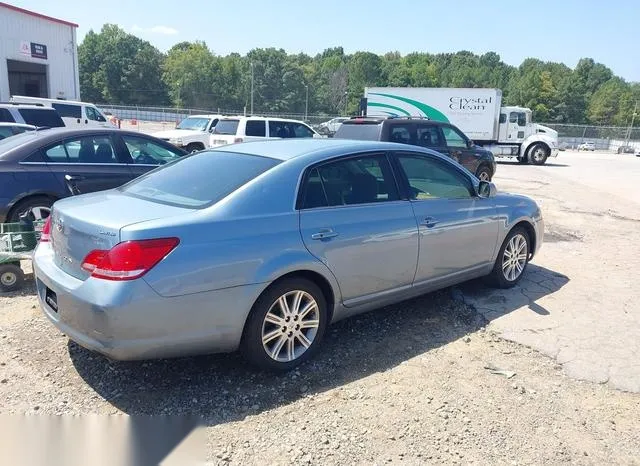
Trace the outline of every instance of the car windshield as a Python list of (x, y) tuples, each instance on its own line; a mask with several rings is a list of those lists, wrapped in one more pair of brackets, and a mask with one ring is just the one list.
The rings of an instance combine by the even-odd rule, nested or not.
[(259, 175), (282, 162), (275, 159), (264, 157), (231, 152), (213, 151), (205, 151), (190, 156), (186, 156), (182, 159), (166, 165), (161, 169), (155, 170), (119, 188), (124, 194), (160, 203), (188, 208), (204, 208), (217, 202)]
[(220, 120), (215, 127), (212, 134), (229, 135), (235, 135), (237, 131), (239, 120), (234, 120), (231, 119), (227, 120)]
[(205, 131), (210, 120), (211, 119), (199, 117), (188, 117), (181, 121), (175, 129), (186, 130)]

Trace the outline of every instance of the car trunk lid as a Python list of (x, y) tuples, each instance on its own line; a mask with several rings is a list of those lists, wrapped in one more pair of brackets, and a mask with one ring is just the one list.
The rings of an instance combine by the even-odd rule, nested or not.
[(54, 261), (59, 268), (74, 277), (83, 280), (90, 276), (81, 266), (84, 258), (93, 250), (109, 250), (121, 241), (120, 229), (132, 224), (185, 213), (193, 211), (183, 207), (176, 207), (123, 195), (115, 191), (110, 191), (70, 198), (57, 202), (52, 209), (51, 222), (51, 240), (54, 253)]

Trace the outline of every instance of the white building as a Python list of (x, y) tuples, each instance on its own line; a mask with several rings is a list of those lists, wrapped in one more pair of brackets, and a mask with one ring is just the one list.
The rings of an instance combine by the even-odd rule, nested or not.
[(80, 100), (79, 74), (78, 70), (76, 32), (77, 24), (43, 15), (0, 2), (0, 101), (5, 102), (13, 95), (21, 95), (38, 97), (59, 98), (71, 100)]

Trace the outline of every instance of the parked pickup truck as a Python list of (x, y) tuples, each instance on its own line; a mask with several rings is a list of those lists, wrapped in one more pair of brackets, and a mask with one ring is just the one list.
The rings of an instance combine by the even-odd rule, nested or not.
[(210, 147), (209, 141), (211, 133), (222, 116), (223, 115), (193, 115), (184, 119), (172, 130), (167, 130), (154, 133), (153, 136), (166, 141), (188, 152), (195, 152)]

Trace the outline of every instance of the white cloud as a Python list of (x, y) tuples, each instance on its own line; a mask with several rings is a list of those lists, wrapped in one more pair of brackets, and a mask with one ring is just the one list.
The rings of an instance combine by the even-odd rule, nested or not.
[(130, 29), (134, 33), (150, 33), (164, 35), (174, 35), (178, 34), (178, 30), (169, 26), (159, 25), (147, 28), (145, 28), (135, 25)]

